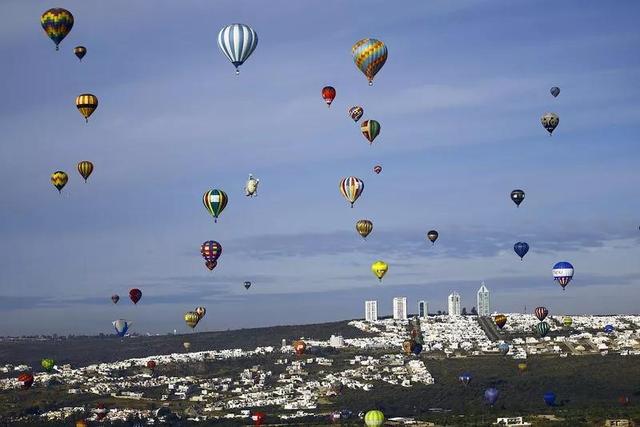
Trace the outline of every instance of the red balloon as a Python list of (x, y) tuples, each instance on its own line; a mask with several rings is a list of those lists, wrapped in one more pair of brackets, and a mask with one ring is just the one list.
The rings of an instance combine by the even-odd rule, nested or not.
[(378, 174), (382, 171), (382, 167), (379, 165), (375, 165), (373, 169), (376, 174)]
[(322, 96), (329, 108), (336, 96), (336, 90), (331, 86), (325, 86), (322, 90)]
[(147, 367), (148, 368), (152, 370), (156, 368), (157, 364), (154, 360), (150, 360), (152, 361), (148, 361), (146, 365)]
[(141, 299), (142, 295), (142, 291), (136, 288), (134, 288), (130, 290), (129, 293), (130, 298), (134, 304), (138, 304), (136, 303)]
[(254, 423), (254, 425), (259, 426), (263, 424), (266, 419), (266, 414), (262, 412), (254, 412), (251, 417)]
[(34, 378), (32, 374), (27, 372), (23, 372), (17, 377), (18, 381), (22, 383), (22, 388), (25, 389), (29, 389), (32, 385), (34, 381)]

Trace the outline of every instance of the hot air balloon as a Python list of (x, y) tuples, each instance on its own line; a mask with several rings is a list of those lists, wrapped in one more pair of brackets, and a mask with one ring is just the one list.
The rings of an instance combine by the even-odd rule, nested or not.
[(244, 189), (245, 193), (245, 196), (250, 197), (257, 196), (257, 188), (259, 184), (260, 180), (255, 178), (250, 173)]
[(361, 131), (364, 137), (368, 140), (370, 145), (372, 145), (375, 139), (379, 135), (381, 128), (380, 123), (375, 120), (365, 120), (361, 125)]
[(200, 319), (200, 318), (196, 312), (192, 311), (189, 311), (185, 313), (184, 318), (186, 324), (191, 328), (195, 328), (198, 323)]
[(205, 316), (206, 312), (206, 308), (201, 306), (199, 307), (198, 307), (194, 310), (200, 320)]
[(126, 334), (128, 330), (132, 323), (128, 321), (123, 319), (119, 319), (112, 322), (112, 323), (116, 331), (116, 334), (120, 337), (124, 337)]
[(553, 266), (552, 273), (555, 281), (556, 281), (561, 285), (563, 290), (564, 290), (571, 280), (574, 274), (574, 269), (572, 265), (568, 262), (558, 262)]
[(550, 327), (548, 323), (543, 321), (535, 325), (534, 329), (541, 337), (545, 337), (548, 333), (550, 331)]
[(499, 329), (502, 329), (505, 325), (507, 321), (507, 316), (506, 316), (503, 314), (499, 314), (494, 317), (494, 320)]
[[(217, 261), (222, 253), (222, 246), (216, 241), (211, 240), (204, 242), (201, 246), (201, 254), (205, 260), (205, 264), (211, 271), (217, 265)], [(208, 263), (214, 263), (211, 267)]]
[(435, 242), (438, 238), (439, 237), (439, 233), (435, 230), (430, 230), (427, 234), (427, 236), (428, 240), (432, 242), (432, 244), (435, 244)]
[(203, 203), (205, 207), (214, 219), (216, 223), (219, 216), (225, 208), (228, 202), (228, 196), (224, 191), (216, 189), (211, 189), (204, 193), (203, 198)]
[(205, 264), (205, 265), (211, 272), (217, 265), (217, 261), (206, 261)]
[(85, 55), (86, 55), (87, 51), (86, 47), (82, 46), (76, 46), (74, 49), (74, 53), (78, 58), (81, 61)]
[(379, 165), (375, 165), (373, 169), (376, 174), (379, 174), (382, 170), (383, 169), (382, 166)]
[(354, 63), (367, 78), (370, 86), (373, 85), (373, 80), (375, 76), (386, 62), (388, 54), (387, 48), (383, 42), (372, 38), (365, 38), (355, 43), (352, 48), (352, 52)]
[(569, 316), (564, 316), (562, 320), (563, 325), (568, 328), (572, 326), (573, 321), (571, 317)]
[(244, 284), (245, 289), (247, 289), (247, 290), (251, 287), (252, 283), (249, 281), (245, 281)]
[(258, 37), (255, 31), (247, 25), (236, 23), (223, 27), (218, 34), (218, 45), (220, 49), (236, 68), (236, 75), (239, 75), (239, 67), (246, 61), (256, 48), (258, 43)]
[(51, 372), (53, 369), (55, 365), (55, 363), (53, 359), (49, 358), (43, 358), (41, 362), (41, 366), (43, 367), (46, 372)]
[(94, 94), (85, 93), (76, 97), (76, 106), (79, 111), (84, 117), (86, 122), (88, 122), (88, 119), (93, 113), (96, 109), (98, 105), (98, 99)]
[(553, 97), (557, 97), (560, 93), (560, 88), (555, 86), (550, 89), (550, 93), (551, 93)]
[(102, 403), (98, 403), (97, 405), (97, 409), (94, 411), (96, 415), (96, 417), (99, 421), (105, 418), (108, 412), (104, 404)]
[(385, 419), (383, 412), (379, 410), (371, 410), (366, 413), (364, 417), (365, 425), (368, 427), (379, 427), (384, 425)]
[(371, 232), (373, 228), (373, 223), (369, 220), (363, 219), (356, 222), (356, 231), (365, 239)]
[(404, 353), (408, 355), (412, 353), (415, 345), (415, 341), (408, 339), (403, 342), (402, 346)]
[(559, 117), (556, 113), (546, 112), (541, 118), (541, 122), (543, 127), (549, 132), (550, 136), (551, 136), (556, 127), (558, 126), (559, 122)]
[(191, 343), (189, 342), (185, 342), (184, 341), (183, 346), (187, 352), (191, 347)]
[(551, 407), (555, 406), (556, 396), (552, 391), (549, 391), (544, 394), (543, 398), (546, 405)]
[(364, 109), (360, 106), (354, 106), (350, 108), (348, 112), (350, 117), (355, 121), (353, 122), (358, 122), (363, 115), (364, 113)]
[(74, 18), (70, 11), (60, 8), (52, 8), (43, 13), (41, 17), (41, 25), (47, 35), (56, 45), (56, 50), (59, 50), (59, 44), (68, 34), (72, 29), (74, 22)]
[(467, 372), (462, 372), (464, 373), (460, 374), (458, 378), (460, 382), (461, 383), (465, 386), (469, 386), (468, 385), (472, 379), (472, 378), (471, 374)]
[(604, 327), (604, 332), (608, 334), (613, 333), (615, 329), (613, 325), (609, 324)]
[(32, 385), (34, 381), (34, 377), (31, 373), (27, 372), (22, 372), (17, 378), (18, 382), (22, 383), (21, 384), (21, 388), (25, 389), (29, 389)]
[(379, 280), (381, 282), (383, 277), (387, 273), (388, 269), (388, 264), (382, 261), (378, 260), (372, 264), (371, 269), (373, 273)]
[(305, 354), (304, 353), (306, 349), (306, 343), (302, 340), (296, 340), (292, 343), (295, 354), (299, 356), (303, 354)]
[(618, 398), (618, 402), (623, 406), (627, 406), (629, 405), (631, 401), (630, 397), (623, 395)]
[(147, 362), (146, 365), (147, 368), (153, 370), (156, 368), (157, 364), (157, 362), (153, 360), (151, 360)]
[(509, 344), (503, 342), (499, 344), (498, 349), (500, 353), (504, 356), (504, 355), (508, 354), (510, 348)]
[(89, 161), (82, 161), (77, 164), (77, 169), (80, 174), (84, 179), (86, 183), (86, 181), (93, 171), (94, 167), (93, 163)]
[(518, 366), (518, 370), (520, 373), (524, 373), (527, 369), (527, 364), (523, 362), (519, 363), (518, 362), (517, 368)]
[(525, 198), (525, 194), (524, 190), (516, 189), (512, 191), (510, 196), (512, 201), (519, 207), (519, 206)]
[(336, 96), (336, 89), (331, 86), (326, 86), (321, 90), (322, 97), (326, 103), (329, 108), (331, 104), (332, 103)]
[(350, 203), (352, 208), (355, 201), (359, 198), (363, 191), (364, 187), (363, 181), (358, 178), (353, 176), (349, 176), (341, 180), (339, 184), (339, 188), (342, 194), (345, 198)]
[(535, 316), (539, 319), (538, 320), (542, 322), (547, 316), (549, 312), (547, 308), (545, 307), (536, 307), (534, 311)]
[(418, 356), (422, 351), (423, 349), (423, 345), (419, 343), (416, 342), (413, 347), (412, 351), (414, 355)]
[(142, 291), (136, 288), (134, 288), (129, 291), (129, 296), (131, 300), (136, 305), (141, 298), (142, 296)]
[(115, 294), (111, 296), (111, 299), (114, 304), (117, 304), (120, 298), (119, 295)]
[(489, 388), (485, 390), (484, 397), (485, 401), (492, 406), (494, 405), (497, 400), (499, 396), (499, 392), (497, 389), (493, 388)]
[(256, 412), (251, 415), (251, 418), (255, 426), (259, 426), (263, 424), (265, 422), (266, 418), (266, 414), (262, 412)]
[(63, 171), (54, 171), (56, 172), (52, 173), (50, 178), (51, 182), (57, 189), (60, 193), (68, 181), (68, 175)]
[(529, 245), (525, 242), (517, 242), (514, 246), (514, 250), (517, 255), (523, 260), (523, 258), (527, 253), (529, 250)]

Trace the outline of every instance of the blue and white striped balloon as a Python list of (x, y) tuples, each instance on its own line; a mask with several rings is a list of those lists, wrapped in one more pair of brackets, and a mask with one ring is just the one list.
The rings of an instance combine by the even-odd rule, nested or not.
[(218, 44), (220, 49), (236, 68), (236, 74), (239, 74), (238, 67), (244, 63), (256, 48), (258, 43), (258, 38), (257, 34), (253, 29), (246, 25), (236, 23), (223, 27), (218, 34)]

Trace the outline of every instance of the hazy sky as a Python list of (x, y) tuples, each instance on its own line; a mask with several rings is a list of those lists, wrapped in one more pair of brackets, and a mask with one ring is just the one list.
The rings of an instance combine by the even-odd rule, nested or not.
[[(446, 308), (446, 295), (456, 289), (469, 310), (482, 279), (492, 293), (492, 309), (512, 312), (545, 304), (553, 314), (640, 312), (640, 202), (638, 198), (640, 156), (640, 32), (637, 28), (640, 3), (588, 1), (401, 1), (370, 1), (112, 1), (106, 2), (5, 0), (0, 3), (2, 75), (0, 164), (4, 183), (0, 206), (0, 335), (31, 333), (111, 333), (114, 318), (131, 319), (134, 332), (186, 331), (182, 313), (202, 304), (208, 309), (199, 331), (363, 317), (365, 299), (378, 298), (382, 314), (390, 314), (392, 296), (408, 296), (412, 312), (418, 299), (430, 300), (431, 311)], [(257, 30), (259, 45), (238, 76), (215, 42), (221, 26), (243, 22)], [(371, 88), (351, 59), (350, 47), (365, 36), (385, 41), (390, 57)], [(39, 16), (49, 7), (67, 7), (75, 16), (75, 26), (57, 53), (39, 25)], [(381, 134), (370, 148), (346, 110), (357, 103), (382, 126)], [(229, 205), (215, 225), (201, 204), (202, 192), (217, 187), (229, 193)], [(365, 180), (365, 191), (352, 210), (339, 193), (338, 181), (349, 174)], [(200, 243), (213, 238), (224, 246), (217, 270), (208, 272), (199, 253)], [(577, 273), (565, 292), (552, 280), (551, 267), (560, 260), (572, 261)], [(101, 103), (87, 125), (73, 104), (76, 95), (93, 92)], [(51, 171), (66, 170), (71, 177), (61, 197), (49, 181)], [(546, 111), (555, 111), (561, 120), (552, 138), (538, 120)], [(260, 178), (259, 197), (248, 200), (242, 190), (249, 172)], [(365, 243), (353, 229), (356, 219), (371, 218), (375, 228)], [(371, 274), (370, 264), (380, 258), (391, 265), (382, 285)], [(86, 185), (74, 168), (79, 160), (92, 160), (96, 169)], [(329, 110), (320, 96), (322, 86), (334, 85), (338, 96)], [(512, 250), (513, 244), (523, 239), (532, 247), (522, 263)], [(508, 197), (514, 187), (526, 190), (526, 200), (518, 209)], [(126, 295), (133, 286), (143, 290), (142, 301), (134, 307)], [(441, 234), (434, 248), (425, 240), (425, 233), (435, 227)], [(89, 50), (81, 64), (71, 50), (80, 43)], [(550, 86), (563, 90), (557, 99), (548, 94)], [(255, 283), (248, 293), (241, 285), (246, 279)], [(109, 299), (114, 292), (123, 297), (116, 306)], [(378, 162), (385, 170), (378, 176), (371, 171)]]

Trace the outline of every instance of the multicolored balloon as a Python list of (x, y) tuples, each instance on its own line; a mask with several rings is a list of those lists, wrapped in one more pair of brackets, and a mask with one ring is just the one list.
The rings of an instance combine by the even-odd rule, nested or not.
[(93, 171), (94, 167), (93, 163), (85, 160), (86, 161), (82, 161), (77, 164), (77, 170), (84, 179), (86, 183), (89, 176), (90, 176)]
[(358, 122), (363, 115), (364, 111), (363, 107), (359, 106), (354, 106), (350, 108), (348, 112), (350, 117), (355, 121), (353, 122)]
[(382, 166), (378, 165), (374, 166), (373, 170), (376, 174), (380, 174), (383, 169)]
[(142, 297), (142, 293), (140, 289), (134, 288), (132, 288), (129, 292), (129, 296), (131, 300), (134, 304), (137, 304), (141, 298)]
[(24, 389), (29, 389), (32, 385), (34, 381), (34, 377), (31, 373), (27, 372), (22, 372), (17, 378), (18, 382), (21, 383), (21, 388)]
[(195, 328), (201, 318), (198, 315), (195, 311), (189, 311), (185, 313), (184, 318), (186, 324), (191, 328)]
[(222, 246), (216, 241), (211, 240), (204, 242), (201, 246), (201, 253), (205, 261), (205, 265), (211, 270), (216, 267), (218, 259), (222, 253)]
[(85, 93), (76, 97), (75, 103), (77, 108), (84, 118), (87, 123), (88, 119), (93, 113), (96, 109), (98, 105), (98, 98), (94, 95), (89, 93)]
[(116, 331), (116, 334), (120, 337), (124, 337), (128, 331), (129, 327), (131, 326), (131, 322), (128, 321), (123, 319), (119, 319), (112, 322), (112, 323)]
[(68, 181), (68, 175), (63, 171), (54, 171), (56, 172), (52, 173), (50, 178), (51, 182), (58, 191), (61, 192), (61, 191), (64, 187)]
[(439, 233), (435, 230), (430, 230), (429, 232), (428, 230), (427, 236), (428, 240), (432, 242), (432, 245), (434, 245), (439, 236)]
[(382, 261), (378, 260), (371, 264), (371, 269), (373, 273), (379, 280), (381, 282), (383, 277), (384, 277), (388, 270), (388, 264)]
[(348, 177), (344, 178), (340, 181), (339, 186), (340, 192), (351, 205), (352, 209), (355, 201), (359, 198), (363, 191), (364, 187), (364, 182), (358, 178), (353, 176)]
[(543, 321), (535, 325), (534, 328), (535, 332), (537, 332), (541, 337), (545, 337), (548, 333), (550, 331), (550, 327), (548, 323)]
[(541, 123), (545, 129), (549, 132), (550, 136), (551, 136), (556, 127), (558, 126), (559, 122), (559, 117), (556, 113), (548, 112), (541, 117)]
[(206, 261), (205, 264), (206, 268), (207, 268), (211, 271), (212, 271), (216, 268), (217, 264), (217, 261)]
[(356, 223), (356, 231), (365, 239), (371, 232), (373, 228), (373, 223), (369, 220), (364, 219), (362, 220), (358, 220)]
[(388, 55), (388, 51), (386, 45), (381, 41), (370, 38), (365, 38), (355, 43), (352, 48), (352, 52), (354, 63), (367, 78), (370, 86), (373, 85), (373, 80), (375, 76), (380, 70), (386, 62)]
[(469, 386), (468, 385), (472, 379), (472, 378), (471, 374), (467, 372), (462, 372), (464, 373), (460, 374), (458, 378), (460, 383), (461, 383), (465, 386)]
[(331, 104), (332, 103), (336, 96), (336, 89), (331, 86), (326, 86), (321, 90), (322, 97), (326, 103), (329, 108)]
[(537, 317), (539, 321), (543, 321), (547, 316), (549, 312), (547, 308), (545, 307), (539, 306), (541, 307), (536, 307), (534, 311), (535, 316)]
[(573, 321), (571, 317), (569, 316), (564, 316), (562, 320), (563, 325), (568, 328), (572, 326)]
[(87, 51), (86, 47), (82, 46), (76, 46), (74, 49), (74, 53), (76, 57), (78, 57), (79, 60), (82, 61), (83, 57), (86, 55)]
[(506, 324), (507, 320), (507, 316), (503, 314), (499, 314), (494, 317), (494, 320), (499, 329), (502, 329)]
[(56, 50), (59, 50), (59, 44), (68, 34), (72, 29), (74, 22), (74, 17), (68, 10), (60, 8), (52, 8), (43, 13), (41, 17), (41, 25), (47, 35), (56, 45)]
[(218, 189), (212, 189), (205, 192), (203, 196), (203, 203), (205, 207), (214, 219), (216, 223), (219, 216), (225, 208), (228, 202), (228, 198), (227, 194), (223, 191)]
[(237, 23), (223, 27), (220, 31), (217, 39), (219, 48), (234, 66), (236, 69), (236, 75), (240, 74), (239, 67), (246, 61), (256, 48), (258, 43), (258, 37), (256, 32), (247, 25)]
[(305, 351), (307, 347), (306, 343), (302, 340), (296, 340), (292, 343), (295, 354), (299, 356), (303, 354), (304, 354)]
[(361, 131), (363, 135), (368, 141), (371, 146), (375, 139), (379, 134), (381, 129), (380, 123), (375, 120), (365, 120), (361, 125)]
[(514, 246), (514, 252), (520, 257), (522, 262), (524, 256), (528, 253), (529, 249), (529, 245), (525, 242), (517, 242)]
[(552, 272), (555, 281), (556, 281), (560, 284), (563, 290), (569, 284), (573, 277), (574, 273), (574, 268), (571, 263), (564, 261), (566, 262), (559, 262), (554, 265)]
[(206, 312), (206, 308), (201, 306), (200, 306), (195, 309), (195, 312), (198, 316), (200, 320), (205, 316)]

